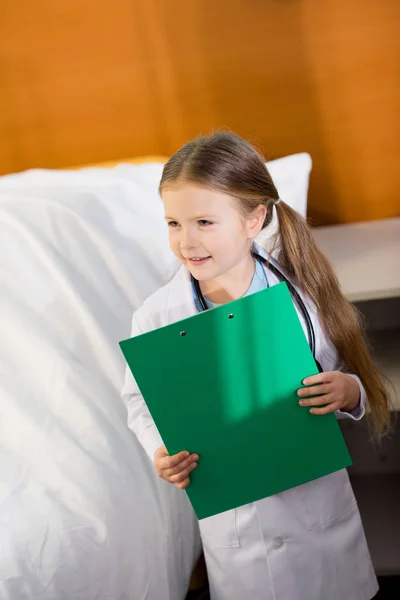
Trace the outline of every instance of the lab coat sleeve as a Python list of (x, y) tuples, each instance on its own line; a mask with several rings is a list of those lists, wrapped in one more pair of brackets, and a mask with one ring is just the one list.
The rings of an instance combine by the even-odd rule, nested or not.
[(363, 385), (361, 382), (360, 378), (356, 375), (347, 371), (344, 367), (343, 369), (338, 369), (354, 378), (357, 382), (360, 390), (360, 400), (358, 406), (351, 411), (336, 411), (336, 415), (338, 419), (349, 418), (358, 421), (362, 419), (365, 414), (367, 399), (366, 393)]
[[(127, 408), (128, 416), (128, 426), (135, 434), (152, 462), (154, 461), (154, 455), (157, 449), (164, 445), (161, 437), (133, 376), (128, 365), (125, 372), (125, 381), (122, 393), (122, 398)], [(142, 333), (136, 316), (134, 314), (132, 322), (132, 326), (131, 337), (134, 337)]]
[(367, 400), (367, 396), (363, 385), (359, 377), (348, 369), (339, 355), (337, 349), (329, 337), (325, 334), (322, 339), (323, 341), (323, 350), (320, 357), (321, 364), (324, 371), (340, 371), (349, 375), (357, 381), (360, 391), (360, 400), (358, 406), (351, 411), (336, 411), (335, 414), (338, 419), (348, 418), (358, 421), (362, 419), (365, 414)]

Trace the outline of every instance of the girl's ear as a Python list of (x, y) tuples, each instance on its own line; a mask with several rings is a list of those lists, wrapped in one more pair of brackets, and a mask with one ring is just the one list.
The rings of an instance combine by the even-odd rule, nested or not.
[(257, 206), (247, 218), (247, 231), (249, 238), (253, 239), (259, 234), (263, 227), (266, 218), (267, 212), (265, 205), (261, 204)]

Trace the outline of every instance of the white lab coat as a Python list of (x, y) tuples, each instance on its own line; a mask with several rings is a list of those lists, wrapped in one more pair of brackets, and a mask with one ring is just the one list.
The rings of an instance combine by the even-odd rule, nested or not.
[[(378, 587), (366, 542), (357, 504), (345, 469), (330, 475), (253, 503), (200, 521), (200, 528), (210, 584), (211, 600), (370, 600), (376, 594)], [(183, 266), (172, 281), (152, 295), (133, 316), (132, 337), (186, 318), (196, 313), (189, 273)], [(128, 409), (128, 426), (134, 431), (152, 461), (155, 452), (163, 443), (153, 420), (131, 374), (127, 368), (123, 397)], [(305, 301), (316, 333), (316, 357), (324, 371), (345, 370), (339, 361), (337, 351), (320, 327), (314, 305)], [(356, 376), (361, 392), (361, 403), (353, 414), (341, 413), (336, 416), (359, 419), (364, 415), (366, 398), (363, 386)], [(278, 283), (276, 277), (267, 269), (267, 275), (270, 286)], [(305, 324), (299, 311), (299, 316), (305, 329)]]

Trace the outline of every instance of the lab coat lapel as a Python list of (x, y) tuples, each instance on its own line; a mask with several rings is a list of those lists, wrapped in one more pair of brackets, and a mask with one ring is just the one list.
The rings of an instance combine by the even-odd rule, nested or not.
[(191, 277), (190, 272), (184, 267), (181, 268), (168, 286), (168, 293), (166, 309), (166, 319), (167, 323), (170, 323), (185, 319), (194, 315), (198, 312), (195, 305), (192, 288)]

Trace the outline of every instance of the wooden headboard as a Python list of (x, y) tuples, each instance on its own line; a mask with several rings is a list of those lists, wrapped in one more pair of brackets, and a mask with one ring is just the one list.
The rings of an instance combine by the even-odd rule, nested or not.
[(196, 3), (185, 0), (70, 0), (0, 1), (0, 174), (36, 167), (60, 167), (153, 154), (168, 155), (196, 135), (225, 125), (251, 140), (264, 151), (268, 159), (307, 150), (313, 158), (309, 211), (315, 223), (324, 224), (388, 217), (399, 214), (399, 79), (398, 75), (400, 4), (399, 0), (205, 0)]

